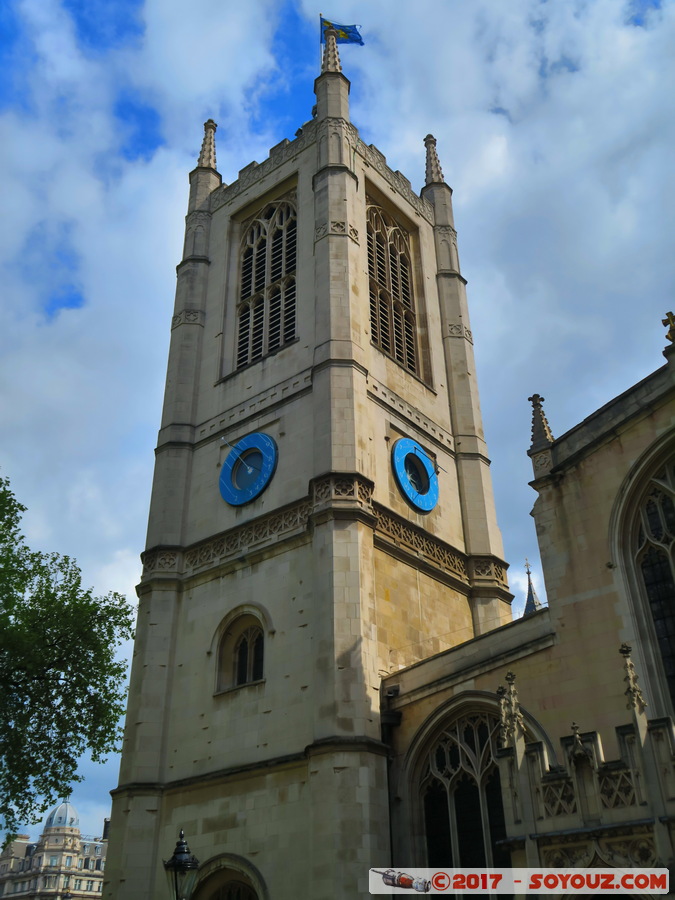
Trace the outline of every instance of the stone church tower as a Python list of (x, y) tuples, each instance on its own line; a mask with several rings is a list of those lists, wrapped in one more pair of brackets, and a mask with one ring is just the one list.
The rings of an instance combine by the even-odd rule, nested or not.
[(162, 860), (169, 857), (181, 827), (200, 863), (196, 900), (287, 900), (301, 896), (321, 900), (367, 896), (368, 867), (390, 864), (388, 765), (380, 706), (381, 678), (511, 621), (510, 602), (481, 420), (464, 280), (459, 269), (451, 190), (444, 182), (433, 136), (426, 137), (426, 184), (419, 196), (374, 146), (365, 146), (349, 118), (349, 82), (341, 71), (334, 32), (328, 31), (313, 120), (226, 186), (216, 170), (215, 123), (208, 121), (197, 167), (191, 173), (184, 257), (179, 265), (164, 407), (158, 443), (120, 782), (114, 797), (105, 898), (157, 900), (166, 896)]

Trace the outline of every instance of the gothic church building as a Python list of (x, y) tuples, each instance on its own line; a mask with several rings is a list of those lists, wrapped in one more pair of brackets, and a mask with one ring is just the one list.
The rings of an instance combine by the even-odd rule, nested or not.
[(158, 442), (120, 781), (114, 792), (105, 894), (107, 900), (159, 900), (165, 896), (164, 867), (182, 827), (200, 864), (194, 900), (347, 900), (368, 896), (368, 871), (373, 866), (668, 865), (673, 859), (675, 639), (675, 365), (672, 352), (663, 368), (556, 441), (534, 395), (535, 515), (550, 605), (514, 623), (482, 425), (464, 280), (460, 271), (450, 189), (444, 180), (432, 135), (426, 138), (426, 184), (419, 195), (374, 146), (365, 146), (349, 117), (349, 82), (342, 73), (334, 33), (328, 30), (314, 118), (227, 186), (216, 171), (215, 123), (208, 121), (198, 165), (191, 174), (184, 254), (178, 272), (164, 408)]

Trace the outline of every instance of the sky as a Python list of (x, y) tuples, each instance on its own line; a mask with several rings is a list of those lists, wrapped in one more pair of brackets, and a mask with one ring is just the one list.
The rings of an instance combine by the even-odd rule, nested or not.
[[(3, 225), (0, 232), (0, 469), (27, 510), (22, 524), (32, 547), (74, 555), (97, 594), (117, 590), (134, 599), (145, 535), (156, 437), (160, 418), (177, 263), (180, 259), (190, 171), (196, 163), (206, 118), (217, 120), (217, 166), (227, 183), (251, 160), (263, 161), (272, 147), (310, 118), (319, 66), (318, 10), (305, 0), (144, 0), (7, 0), (0, 8), (0, 161)], [(665, 330), (660, 321), (675, 305), (675, 165), (675, 0), (387, 0), (336, 0), (324, 15), (342, 24), (360, 24), (365, 46), (341, 45), (342, 69), (351, 82), (351, 118), (366, 143), (374, 143), (419, 191), (424, 184), (424, 135), (434, 133), (445, 178), (452, 188), (462, 270), (467, 283), (483, 415), (516, 615), (522, 610), (526, 588), (525, 557), (529, 558), (538, 595), (545, 598), (531, 511), (530, 394), (540, 392), (555, 437), (664, 363)], [(100, 834), (117, 778), (118, 758), (101, 767), (82, 761), (84, 780), (72, 794), (85, 834)]]

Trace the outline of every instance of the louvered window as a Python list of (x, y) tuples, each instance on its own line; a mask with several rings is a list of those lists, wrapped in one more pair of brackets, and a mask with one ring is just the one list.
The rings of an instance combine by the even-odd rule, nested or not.
[(288, 200), (268, 204), (248, 226), (242, 239), (237, 333), (236, 368), (241, 368), (277, 350), (295, 339), (296, 311), (297, 217), (295, 207)]
[(412, 282), (412, 270), (410, 240), (408, 233), (380, 208), (372, 204), (368, 206), (367, 229), (371, 339), (374, 344), (404, 367), (415, 374), (419, 374), (417, 339), (416, 314)]

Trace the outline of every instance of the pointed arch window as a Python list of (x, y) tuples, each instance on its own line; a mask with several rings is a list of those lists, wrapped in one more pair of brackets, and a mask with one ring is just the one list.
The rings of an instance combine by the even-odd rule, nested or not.
[(369, 202), (367, 213), (367, 232), (371, 341), (382, 351), (414, 374), (419, 374), (417, 327), (415, 301), (413, 289), (412, 260), (409, 234), (382, 209)]
[(216, 683), (216, 691), (222, 691), (262, 681), (264, 677), (264, 633), (260, 622), (252, 615), (246, 614), (235, 619), (223, 634), (219, 642)]
[(297, 216), (295, 207), (289, 199), (269, 204), (248, 224), (242, 239), (240, 255), (240, 282), (237, 321), (236, 369), (240, 369), (274, 352), (295, 339), (296, 331)]
[(457, 718), (444, 728), (427, 753), (420, 782), (420, 793), (423, 811), (428, 867), (510, 867), (510, 854), (498, 843), (507, 837), (498, 765), (496, 759), (500, 724), (497, 717), (487, 712), (476, 711)]
[(645, 492), (637, 514), (634, 548), (636, 567), (641, 577), (649, 607), (666, 680), (672, 701), (675, 707), (675, 460), (671, 461), (652, 478)]

